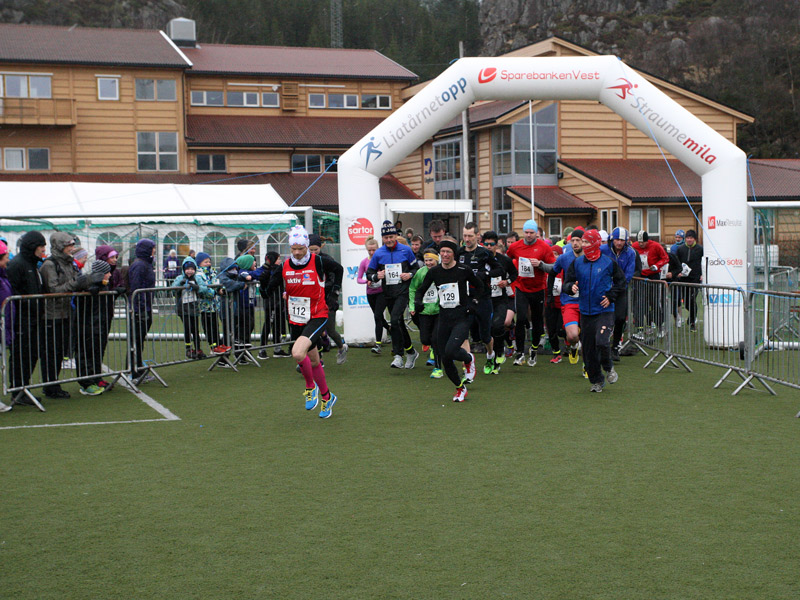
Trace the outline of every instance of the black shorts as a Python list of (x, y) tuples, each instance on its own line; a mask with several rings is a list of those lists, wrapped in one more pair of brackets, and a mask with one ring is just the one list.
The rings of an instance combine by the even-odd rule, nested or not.
[(289, 323), (292, 342), (303, 336), (308, 338), (312, 341), (312, 346), (317, 344), (325, 329), (328, 319), (327, 317), (321, 317), (312, 319), (304, 325)]

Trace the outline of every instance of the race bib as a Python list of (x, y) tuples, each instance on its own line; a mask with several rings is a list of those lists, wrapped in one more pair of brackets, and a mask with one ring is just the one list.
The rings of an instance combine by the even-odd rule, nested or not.
[(520, 277), (534, 277), (534, 268), (529, 258), (520, 257), (518, 261), (518, 271)]
[(559, 296), (562, 292), (562, 286), (563, 280), (560, 278), (556, 278), (554, 281), (552, 291), (552, 295), (555, 296)]
[(437, 289), (435, 285), (431, 285), (423, 297), (423, 304), (431, 304), (436, 303), (437, 299)]
[(500, 277), (492, 277), (490, 281), (491, 293), (491, 297), (500, 297), (503, 293), (503, 288), (499, 287), (499, 282), (503, 279)]
[(682, 267), (681, 274), (685, 277), (689, 275), (691, 273), (692, 269), (686, 263), (682, 263)]
[(646, 254), (640, 254), (640, 257), (642, 265), (642, 270), (646, 270), (650, 268), (649, 265), (648, 258)]
[(182, 294), (182, 303), (185, 304), (192, 303), (197, 301), (197, 295), (193, 289), (185, 289)]
[(447, 308), (445, 309), (456, 308), (460, 303), (458, 283), (446, 283), (438, 287), (439, 303), (441, 308)]
[(391, 264), (386, 264), (384, 268), (385, 268), (385, 278), (387, 285), (395, 285), (401, 283), (402, 265), (399, 263), (395, 263)]
[(660, 271), (660, 275), (662, 279), (666, 279), (666, 276), (668, 272), (668, 264), (666, 264), (661, 267)]
[(289, 312), (289, 320), (294, 323), (303, 324), (308, 323), (310, 319), (310, 298), (306, 297), (296, 297), (290, 296), (288, 304)]

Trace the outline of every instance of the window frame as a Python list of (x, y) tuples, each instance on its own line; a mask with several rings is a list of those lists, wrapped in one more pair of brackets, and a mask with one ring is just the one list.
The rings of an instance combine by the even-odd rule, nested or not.
[[(26, 154), (27, 166), (26, 170), (37, 171), (50, 171), (50, 149), (48, 148), (32, 147), (34, 148), (27, 148)], [(44, 151), (46, 154), (47, 161), (47, 166), (42, 168), (34, 168), (31, 166), (32, 162), (31, 157), (31, 151)]]
[[(243, 108), (252, 107), (260, 107), (260, 93), (258, 92), (242, 90), (226, 90), (225, 95), (225, 106), (232, 107), (239, 107)], [(230, 104), (230, 96), (233, 94), (241, 94), (242, 98), (242, 104)], [(251, 95), (255, 97), (255, 103), (247, 103), (248, 95)]]
[[(168, 102), (177, 101), (177, 82), (173, 79), (165, 79), (137, 77), (134, 84), (135, 100), (145, 102)], [(171, 82), (173, 85), (173, 98), (162, 98), (159, 93), (159, 83), (163, 82)], [(150, 98), (139, 97), (139, 82), (148, 82), (146, 81), (152, 82), (153, 96)]]
[[(359, 95), (357, 94), (335, 92), (337, 93), (328, 93), (326, 100), (328, 109), (339, 110), (355, 110), (359, 109), (360, 103)], [(331, 100), (332, 97), (337, 98), (341, 96), (342, 106), (333, 106)], [(348, 101), (352, 101), (353, 105), (348, 105)]]
[[(327, 97), (325, 93), (313, 93), (308, 93), (308, 108), (313, 109), (323, 109), (327, 108)], [(322, 101), (322, 105), (316, 105), (312, 103), (312, 98), (316, 97), (320, 97)]]
[[(304, 154), (298, 153), (296, 154), (292, 154), (290, 160), (291, 173), (322, 173), (322, 155), (318, 154)], [(309, 170), (309, 157), (315, 157), (318, 161), (318, 168), (315, 170)], [(304, 170), (295, 169), (295, 162), (299, 157), (303, 157), (304, 165)]]
[[(260, 95), (261, 106), (265, 108), (280, 108), (280, 93), (276, 91), (264, 92), (263, 90)], [(275, 104), (265, 102), (264, 97), (267, 95), (274, 95), (276, 99)]]
[[(136, 131), (137, 159), (137, 172), (175, 172), (179, 171), (179, 149), (180, 151), (178, 136), (177, 132), (166, 132)], [(155, 134), (155, 151), (144, 151), (140, 150), (140, 134)], [(175, 151), (161, 151), (161, 135), (171, 135), (175, 136)], [(140, 160), (143, 155), (148, 156), (153, 155), (155, 158), (155, 169), (143, 169), (140, 165)], [(175, 169), (167, 169), (161, 168), (161, 157), (175, 155)]]
[[(227, 155), (223, 153), (211, 154), (213, 153), (199, 153), (195, 155), (195, 169), (197, 173), (227, 173)], [(222, 169), (214, 169), (214, 157), (222, 157), (224, 165)], [(209, 163), (209, 169), (201, 169), (199, 163), (201, 157), (208, 157)]]
[[(190, 90), (190, 106), (200, 106), (223, 107), (225, 106), (225, 94), (224, 90)], [(208, 93), (218, 93), (221, 95), (219, 104), (212, 104), (208, 102)], [(194, 94), (202, 94), (203, 102), (194, 102)]]
[[(391, 110), (391, 95), (374, 93), (362, 93), (360, 103), (359, 105), (361, 109), (370, 110)], [(365, 106), (365, 103), (369, 101), (364, 98), (374, 98), (375, 106)], [(381, 105), (385, 99), (385, 105)]]
[[(548, 237), (556, 236), (561, 237), (563, 230), (563, 221), (562, 217), (548, 217)], [(553, 227), (556, 222), (558, 225), (554, 234)]]
[[(120, 101), (120, 77), (96, 76), (97, 84), (97, 100), (102, 101)], [(115, 97), (107, 97), (102, 95), (101, 90), (101, 82), (114, 82), (115, 93)]]
[[(11, 147), (9, 148), (3, 148), (3, 169), (6, 171), (22, 171), (26, 170), (26, 166), (25, 162), (26, 156), (25, 148), (19, 147)], [(8, 166), (8, 155), (9, 151), (18, 151), (21, 157), (22, 165), (20, 168), (12, 168)]]

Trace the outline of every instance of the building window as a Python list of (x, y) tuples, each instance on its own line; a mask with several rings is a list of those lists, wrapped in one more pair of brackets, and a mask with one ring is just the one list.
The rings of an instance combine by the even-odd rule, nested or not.
[(213, 172), (224, 173), (227, 171), (226, 166), (226, 154), (196, 154), (196, 170), (198, 173), (205, 172)]
[(255, 107), (259, 106), (259, 96), (258, 92), (229, 91), (227, 94), (227, 106), (240, 106)]
[(193, 90), (190, 95), (190, 100), (192, 105), (201, 106), (224, 106), (223, 98), (224, 100), (223, 91), (209, 91)]
[(137, 145), (138, 171), (178, 171), (177, 132), (137, 132)]
[(110, 246), (115, 249), (121, 257), (123, 253), (123, 245), (122, 238), (118, 234), (111, 232), (104, 232), (97, 236), (97, 246), (105, 245)]
[[(649, 237), (655, 241), (659, 241), (660, 237), (660, 210), (656, 208), (649, 208), (644, 213), (643, 209), (631, 209), (629, 212), (629, 229), (632, 236), (637, 235), (639, 231), (646, 228)], [(642, 220), (646, 218), (646, 223)]]
[(135, 81), (135, 90), (136, 100), (145, 101), (175, 101), (177, 96), (176, 93), (176, 82), (172, 79), (137, 79)]
[(512, 149), (511, 142), (511, 133), (512, 131), (510, 126), (503, 126), (495, 129), (492, 133), (493, 163), (493, 173), (495, 176), (512, 175), (511, 162)]
[[(246, 241), (248, 244), (246, 252), (237, 252), (237, 256), (246, 253), (252, 253), (252, 250), (255, 249), (255, 256), (261, 257), (259, 240), (258, 236), (252, 231), (244, 231), (238, 235), (235, 241), (235, 245), (238, 249), (239, 241)], [(257, 266), (259, 262), (258, 257), (255, 264)]]
[(548, 219), (548, 237), (556, 236), (561, 237), (562, 227), (562, 219), (559, 217), (552, 217)]
[(361, 99), (361, 108), (366, 109), (391, 109), (391, 96), (387, 95), (369, 94), (362, 94)]
[(456, 199), (462, 197), (461, 152), (461, 140), (450, 140), (448, 141), (434, 143), (433, 149), (434, 153), (434, 190), (436, 198), (445, 199)]
[(290, 252), (290, 248), (288, 244), (288, 234), (285, 232), (272, 232), (267, 235), (265, 246), (265, 254), (271, 251), (275, 251), (285, 256)]
[(309, 99), (309, 108), (325, 108), (326, 104), (326, 100), (325, 94), (315, 93), (310, 93), (308, 97)]
[[(5, 75), (5, 77), (0, 76), (0, 96), (13, 97), (48, 98), (52, 98), (51, 87), (51, 76), (29, 75)], [(5, 87), (3, 84), (3, 79), (5, 79)]]
[(99, 100), (109, 100), (114, 101), (119, 100), (119, 79), (115, 78), (97, 77), (98, 97)]
[(49, 161), (49, 149), (45, 148), (30, 148), (27, 150), (28, 166), (28, 170), (49, 170), (50, 166)]
[(25, 153), (23, 148), (6, 148), (4, 151), (4, 170), (25, 170)]
[(320, 155), (308, 154), (294, 154), (292, 157), (292, 172), (321, 172), (321, 159)]
[(330, 172), (338, 172), (338, 161), (339, 155), (324, 155), (324, 167), (325, 171)]
[(610, 233), (615, 228), (618, 226), (618, 218), (617, 220), (618, 211), (616, 209), (612, 209), (608, 210), (600, 210), (601, 222), (600, 229), (604, 230)]
[(359, 109), (358, 95), (350, 94), (328, 94), (328, 107), (332, 109)]
[(280, 107), (280, 100), (278, 92), (262, 92), (261, 97), (262, 107)]
[(228, 241), (225, 235), (217, 231), (211, 231), (204, 237), (203, 244), (203, 251), (211, 256), (213, 266), (217, 267), (228, 254)]

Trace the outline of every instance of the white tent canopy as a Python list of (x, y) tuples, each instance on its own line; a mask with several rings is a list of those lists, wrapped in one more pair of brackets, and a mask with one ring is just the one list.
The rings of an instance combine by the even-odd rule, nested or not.
[(17, 219), (45, 219), (50, 220), (62, 218), (78, 219), (108, 217), (133, 217), (227, 215), (282, 213), (289, 207), (269, 184), (251, 185), (200, 185), (55, 182), (0, 182), (0, 218)]

